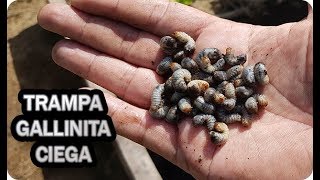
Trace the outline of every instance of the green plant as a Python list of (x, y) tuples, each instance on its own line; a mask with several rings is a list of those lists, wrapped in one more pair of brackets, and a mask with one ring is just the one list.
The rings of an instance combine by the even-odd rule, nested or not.
[(173, 1), (177, 2), (187, 5), (191, 5), (192, 4), (194, 0), (175, 0)]

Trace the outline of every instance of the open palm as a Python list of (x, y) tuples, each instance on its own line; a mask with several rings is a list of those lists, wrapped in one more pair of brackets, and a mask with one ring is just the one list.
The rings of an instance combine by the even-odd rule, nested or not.
[[(70, 38), (57, 43), (53, 51), (53, 58), (57, 64), (77, 74), (98, 84), (116, 94), (118, 98), (107, 94), (105, 95), (109, 110), (109, 114), (113, 119), (117, 133), (139, 143), (167, 159), (191, 174), (197, 179), (216, 178), (229, 178), (233, 177), (250, 179), (263, 178), (306, 178), (312, 171), (312, 134), (313, 126), (312, 91), (313, 79), (312, 66), (313, 62), (312, 25), (312, 16), (298, 23), (291, 23), (273, 27), (256, 26), (238, 23), (218, 18), (184, 5), (161, 0), (119, 0), (115, 1), (91, 0), (72, 0), (73, 7), (60, 4), (51, 4), (44, 7), (40, 12), (38, 18), (40, 25), (46, 29)], [(165, 81), (155, 73), (156, 67), (164, 56), (159, 45), (159, 41), (162, 36), (170, 34), (175, 31), (184, 31), (191, 35), (196, 41), (196, 48), (195, 55), (204, 48), (215, 47), (222, 50), (230, 46), (235, 50), (235, 54), (245, 53), (249, 56), (246, 64), (253, 64), (259, 61), (265, 62), (271, 82), (265, 87), (263, 93), (270, 99), (266, 110), (258, 115), (250, 128), (245, 128), (238, 124), (229, 125), (230, 135), (226, 144), (222, 146), (216, 146), (210, 140), (205, 127), (194, 127), (190, 119), (184, 120), (177, 125), (168, 123), (163, 120), (152, 119), (148, 112), (151, 93), (155, 86)]]

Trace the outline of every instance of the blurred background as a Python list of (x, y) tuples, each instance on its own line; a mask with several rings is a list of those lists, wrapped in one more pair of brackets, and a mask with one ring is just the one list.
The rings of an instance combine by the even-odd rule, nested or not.
[[(77, 88), (88, 86), (106, 91), (106, 90), (61, 68), (54, 63), (51, 58), (51, 50), (54, 44), (63, 37), (57, 35), (44, 30), (38, 25), (36, 20), (37, 14), (41, 7), (48, 3), (55, 2), (67, 3), (63, 0), (19, 0), (10, 5), (7, 16), (8, 31), (7, 38), (7, 70), (8, 80), (7, 96), (8, 150), (8, 167), (10, 175), (16, 179), (51, 179), (65, 180), (70, 179), (142, 179), (192, 179), (194, 178), (160, 156), (129, 140), (120, 136), (112, 143), (103, 143), (105, 142), (94, 143), (95, 150), (98, 161), (97, 167), (91, 168), (50, 168), (40, 169), (32, 164), (29, 154), (32, 143), (24, 143), (15, 141), (10, 132), (10, 128), (11, 120), (16, 116), (21, 114), (20, 105), (17, 99), (18, 92), (22, 89), (28, 88), (43, 89), (62, 89)], [(259, 25), (277, 25), (289, 22), (299, 21), (307, 16), (308, 7), (306, 2), (299, 0), (171, 0), (191, 6), (206, 12), (210, 14), (235, 21)]]

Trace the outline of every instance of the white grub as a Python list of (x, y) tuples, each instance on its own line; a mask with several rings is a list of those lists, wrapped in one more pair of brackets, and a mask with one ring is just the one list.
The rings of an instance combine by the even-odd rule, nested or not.
[(222, 58), (220, 59), (215, 63), (211, 66), (213, 66), (213, 72), (218, 70), (222, 70), (223, 69), (225, 64), (225, 60)]
[(269, 83), (269, 77), (266, 69), (265, 64), (261, 63), (263, 62), (259, 62), (255, 64), (254, 69), (254, 75), (257, 82), (262, 85), (265, 85)]
[(258, 111), (258, 105), (257, 101), (254, 97), (250, 97), (246, 100), (245, 105), (245, 106), (247, 110), (249, 113), (254, 113), (255, 115)]
[(242, 64), (243, 65), (247, 60), (247, 55), (245, 54), (241, 54), (237, 56), (237, 59), (238, 63), (236, 64)]
[(232, 98), (232, 99), (236, 98), (235, 89), (234, 85), (232, 84), (234, 83), (227, 83), (225, 86), (223, 91), (225, 96), (227, 97), (225, 98)]
[(237, 79), (236, 78), (233, 82), (233, 83), (235, 87), (239, 87), (245, 85), (245, 83), (243, 79), (241, 78)]
[(213, 104), (205, 102), (204, 98), (202, 96), (198, 96), (194, 101), (193, 105), (201, 111), (206, 114), (213, 114), (215, 110), (215, 106)]
[(199, 114), (200, 110), (196, 108), (192, 108), (192, 110), (190, 114), (192, 115), (190, 116), (194, 116), (193, 117)]
[(252, 122), (252, 118), (248, 112), (247, 112), (246, 108), (242, 108), (241, 114), (242, 112), (242, 117), (241, 122), (243, 126), (247, 127), (251, 126)]
[(228, 81), (224, 81), (219, 84), (218, 85), (216, 88), (216, 90), (223, 93), (224, 91), (224, 89), (227, 83), (230, 83)]
[(182, 69), (181, 65), (179, 63), (175, 62), (171, 62), (170, 64), (170, 68), (172, 72), (174, 72), (179, 69)]
[(226, 63), (232, 66), (243, 64), (246, 62), (247, 58), (245, 54), (242, 54), (238, 56), (235, 56), (233, 52), (232, 47), (231, 49), (230, 47), (226, 49), (226, 53), (224, 57), (224, 58), (226, 61)]
[(173, 91), (174, 91), (173, 83), (172, 80), (172, 76), (168, 78), (164, 85), (165, 91), (170, 91), (168, 92)]
[(166, 115), (166, 121), (172, 123), (176, 122), (178, 121), (180, 117), (179, 116), (179, 112), (178, 107), (179, 106), (175, 105), (173, 106), (169, 109), (167, 114)]
[(216, 120), (214, 116), (212, 115), (205, 115), (204, 118), (205, 118), (208, 130), (211, 131), (215, 128), (214, 127)]
[(213, 98), (214, 103), (219, 104), (223, 104), (224, 100), (225, 102), (226, 97), (221, 93), (217, 91), (218, 92), (214, 93)]
[(161, 119), (165, 117), (169, 109), (169, 107), (164, 105), (164, 98), (163, 100), (162, 95), (164, 92), (164, 84), (159, 84), (154, 90), (151, 97), (151, 105), (149, 111), (152, 117), (154, 118)]
[(216, 121), (215, 117), (213, 115), (201, 114), (199, 115), (194, 116), (193, 121), (194, 124), (197, 125), (204, 125), (202, 124), (206, 123), (207, 127), (209, 130), (210, 131), (212, 131), (214, 127), (214, 124)]
[(182, 69), (183, 68), (188, 70), (193, 74), (199, 71), (199, 68), (197, 64), (192, 58), (186, 57), (187, 58), (183, 58), (181, 62)]
[(210, 87), (210, 88), (207, 89), (204, 94), (204, 98), (206, 102), (211, 103), (219, 104), (223, 104), (223, 103), (226, 98), (224, 95), (215, 89)]
[(170, 57), (165, 57), (159, 64), (157, 67), (156, 71), (159, 75), (163, 75), (169, 72), (170, 70), (170, 66), (172, 62), (172, 58)]
[(225, 99), (222, 105), (223, 105), (223, 106), (226, 110), (230, 111), (234, 108), (236, 104), (236, 100), (234, 99)]
[(256, 94), (252, 96), (256, 99), (256, 100), (258, 104), (258, 106), (263, 108), (267, 106), (268, 104), (268, 100), (266, 96), (262, 94)]
[(173, 49), (177, 48), (177, 43), (176, 39), (170, 36), (165, 36), (161, 38), (160, 41), (160, 47), (164, 49)]
[(171, 57), (167, 57), (165, 58), (161, 61), (157, 67), (156, 72), (160, 75), (164, 75), (170, 73), (168, 72), (173, 72), (179, 69), (182, 69), (181, 65), (179, 63), (175, 62), (174, 63)]
[(229, 124), (237, 122), (241, 122), (242, 118), (242, 116), (238, 113), (229, 113), (224, 110), (220, 110), (217, 112), (217, 116), (218, 120), (227, 124)]
[(214, 80), (213, 76), (212, 76), (209, 74), (201, 71), (199, 72), (198, 72), (192, 75), (192, 80), (196, 80), (200, 79), (205, 81), (207, 82), (211, 85), (213, 85), (215, 81)]
[(172, 34), (172, 37), (176, 38), (178, 41), (184, 44), (184, 50), (189, 54), (193, 53), (196, 47), (196, 45), (194, 39), (186, 33), (185, 32), (177, 31)]
[(173, 59), (176, 61), (181, 61), (185, 56), (185, 54), (183, 50), (182, 50), (180, 51), (179, 51), (173, 55)]
[(202, 59), (204, 57), (210, 58), (209, 59), (212, 64), (216, 62), (223, 57), (222, 56), (222, 55), (219, 49), (215, 48), (207, 48), (203, 49), (203, 50), (199, 52), (197, 57), (198, 59)]
[(215, 48), (207, 48), (203, 50), (199, 52), (199, 53), (195, 59), (196, 62), (200, 68), (202, 70), (207, 73), (212, 74), (214, 73), (214, 71), (220, 70), (224, 67), (225, 63), (225, 61), (222, 57), (221, 59), (222, 56), (219, 50)]
[(198, 114), (200, 115), (195, 115), (193, 118), (193, 124), (198, 125), (203, 125), (205, 122), (204, 114)]
[(175, 104), (179, 102), (182, 98), (187, 96), (187, 94), (185, 93), (174, 92), (171, 97), (170, 100), (170, 102), (175, 103)]
[(243, 70), (242, 74), (242, 78), (245, 83), (249, 85), (253, 85), (255, 82), (255, 77), (253, 69), (255, 67), (251, 65), (250, 66), (246, 66)]
[(175, 71), (172, 76), (172, 81), (174, 89), (178, 92), (183, 92), (187, 91), (187, 83), (191, 81), (191, 74), (188, 70), (184, 69), (180, 69), (176, 71)]
[(164, 106), (159, 107), (159, 109), (155, 110), (149, 110), (149, 111), (151, 115), (151, 117), (158, 119), (162, 119), (165, 118), (166, 115), (169, 109), (170, 108), (166, 105), (162, 105)]
[(227, 79), (231, 79), (237, 77), (243, 70), (243, 66), (241, 65), (238, 65), (234, 66), (228, 69), (226, 72)]
[(216, 92), (217, 91), (213, 88), (212, 87), (208, 88), (204, 93), (204, 97), (203, 95), (205, 101), (209, 103), (213, 103), (213, 97)]
[(235, 89), (236, 93), (236, 96), (239, 98), (246, 98), (250, 97), (253, 93), (253, 89), (245, 86), (240, 86)]
[(152, 93), (151, 98), (151, 104), (150, 109), (157, 109), (162, 106), (163, 102), (162, 95), (164, 92), (164, 84), (160, 84), (156, 86)]
[(191, 102), (189, 98), (183, 98), (178, 102), (178, 106), (181, 111), (186, 114), (190, 114), (193, 108), (192, 107)]
[(214, 126), (214, 130), (209, 132), (210, 138), (211, 136), (211, 140), (214, 144), (218, 145), (226, 143), (227, 139), (228, 141), (229, 135), (229, 131), (228, 127), (225, 123), (221, 122), (215, 122)]
[(207, 73), (211, 73), (210, 74), (214, 72), (215, 70), (212, 65), (209, 58), (207, 57), (203, 57), (200, 59), (197, 57), (195, 60), (201, 69), (202, 70)]
[(178, 44), (175, 38), (174, 38), (170, 36), (165, 36), (160, 39), (160, 46), (167, 55), (171, 55), (176, 51)]
[(229, 79), (229, 82), (233, 83), (237, 80), (242, 78), (242, 70), (238, 75)]
[(227, 75), (225, 71), (215, 71), (213, 74), (214, 79), (218, 81), (226, 81), (227, 79)]
[(235, 112), (240, 113), (241, 115), (241, 123), (244, 127), (248, 127), (251, 126), (252, 122), (252, 117), (248, 112), (243, 104), (239, 104), (235, 106), (234, 111)]
[(191, 81), (187, 84), (188, 92), (191, 96), (196, 96), (203, 95), (203, 94), (209, 87), (209, 83), (205, 81), (201, 80), (195, 80)]

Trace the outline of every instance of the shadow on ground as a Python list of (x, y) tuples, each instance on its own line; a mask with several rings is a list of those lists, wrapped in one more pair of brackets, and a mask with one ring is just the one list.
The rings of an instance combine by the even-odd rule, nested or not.
[(44, 89), (61, 88), (79, 88), (87, 85), (86, 84), (85, 81), (81, 78), (70, 72), (62, 68), (55, 64), (51, 57), (51, 50), (54, 44), (58, 41), (62, 39), (62, 37), (55, 34), (49, 32), (43, 29), (38, 25), (34, 25), (24, 30), (20, 34), (13, 38), (9, 40), (11, 53), (12, 55), (14, 68), (20, 85), (21, 89), (30, 88)]
[(298, 0), (217, 0), (212, 2), (212, 8), (216, 16), (234, 21), (256, 25), (273, 26), (279, 25), (290, 22), (297, 22), (305, 18), (308, 14), (308, 3), (304, 1)]

